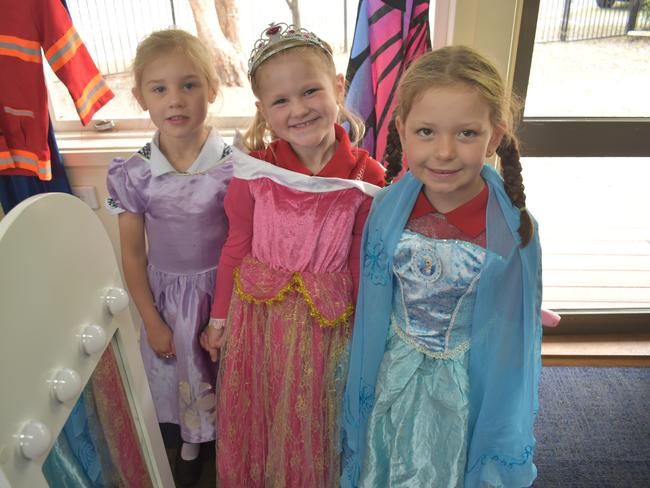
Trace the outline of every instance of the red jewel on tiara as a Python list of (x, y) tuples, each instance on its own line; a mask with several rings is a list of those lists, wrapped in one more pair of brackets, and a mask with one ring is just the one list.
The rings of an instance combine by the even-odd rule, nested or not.
[(265, 33), (268, 37), (275, 35), (279, 33), (281, 29), (281, 26), (279, 25), (273, 25), (266, 30)]

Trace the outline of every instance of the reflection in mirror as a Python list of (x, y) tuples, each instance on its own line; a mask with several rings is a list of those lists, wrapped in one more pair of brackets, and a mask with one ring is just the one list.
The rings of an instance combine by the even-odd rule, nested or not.
[(50, 487), (106, 487), (119, 486), (148, 488), (153, 486), (144, 458), (136, 428), (137, 419), (132, 418), (132, 411), (126, 394), (114, 349), (113, 341), (104, 352), (96, 368), (78, 400), (43, 465), (43, 474)]

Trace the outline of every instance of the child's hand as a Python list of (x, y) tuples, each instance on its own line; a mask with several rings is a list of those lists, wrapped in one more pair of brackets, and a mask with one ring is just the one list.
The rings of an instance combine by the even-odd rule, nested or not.
[(200, 339), (200, 344), (205, 350), (209, 352), (212, 361), (215, 362), (218, 360), (219, 350), (225, 344), (225, 328), (221, 328), (217, 329), (208, 325), (201, 334)]
[(175, 358), (175, 348), (173, 340), (173, 335), (172, 330), (161, 320), (146, 325), (147, 340), (150, 346), (159, 357), (165, 359), (170, 359)]
[(201, 347), (209, 353), (212, 362), (216, 362), (218, 360), (219, 352), (218, 348), (212, 347), (210, 346), (210, 342), (208, 336), (208, 332), (209, 328), (205, 328), (200, 335), (199, 340)]

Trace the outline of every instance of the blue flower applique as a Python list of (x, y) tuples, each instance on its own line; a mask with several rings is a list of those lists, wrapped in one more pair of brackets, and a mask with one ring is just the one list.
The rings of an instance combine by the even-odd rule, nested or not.
[(388, 264), (388, 259), (383, 241), (379, 235), (378, 231), (376, 231), (368, 240), (365, 247), (364, 268), (364, 275), (370, 279), (373, 284), (378, 285), (386, 285), (388, 278), (387, 266)]
[(368, 418), (371, 412), (374, 405), (375, 387), (367, 383), (361, 378), (361, 386), (359, 394), (359, 398), (360, 412), (362, 418)]

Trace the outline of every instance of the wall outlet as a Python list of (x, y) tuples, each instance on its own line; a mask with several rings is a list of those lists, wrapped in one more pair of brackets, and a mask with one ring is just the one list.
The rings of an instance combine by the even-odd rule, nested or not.
[(92, 209), (98, 209), (99, 207), (96, 192), (96, 188), (93, 186), (72, 186), (71, 188), (74, 195), (81, 199), (83, 201)]

